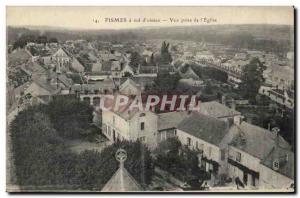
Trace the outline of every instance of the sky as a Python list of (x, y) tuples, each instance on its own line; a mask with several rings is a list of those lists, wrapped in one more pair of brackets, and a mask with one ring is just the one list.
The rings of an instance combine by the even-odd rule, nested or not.
[[(124, 7), (77, 7), (67, 6), (51, 7), (45, 6), (41, 7), (35, 6), (6, 6), (6, 23), (10, 26), (49, 26), (74, 29), (123, 29), (143, 27), (164, 26), (178, 26), (201, 25), (232, 24), (275, 24), (294, 25), (294, 11), (293, 7), (232, 7), (199, 7), (195, 6), (191, 7)], [(116, 21), (115, 18), (122, 18), (122, 20)], [(204, 18), (210, 19), (205, 21)]]

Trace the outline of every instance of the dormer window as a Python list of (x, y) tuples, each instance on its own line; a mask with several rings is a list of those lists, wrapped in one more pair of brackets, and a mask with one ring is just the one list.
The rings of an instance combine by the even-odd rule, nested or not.
[(279, 162), (279, 160), (274, 160), (273, 163), (273, 169), (275, 170), (279, 170), (279, 165), (280, 167)]
[(146, 123), (142, 122), (140, 124), (140, 130), (144, 130), (145, 128), (145, 124)]
[(236, 154), (236, 160), (237, 162), (241, 162), (241, 154), (242, 153), (238, 152)]

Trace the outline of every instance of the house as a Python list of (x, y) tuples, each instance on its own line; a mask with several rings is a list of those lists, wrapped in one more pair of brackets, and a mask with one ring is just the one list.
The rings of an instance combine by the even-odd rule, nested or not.
[(76, 84), (72, 85), (71, 90), (73, 93), (77, 92), (84, 96), (84, 95), (97, 94), (104, 94), (113, 93), (114, 89), (116, 88), (115, 84), (113, 80), (109, 78), (106, 78), (106, 79), (92, 83), (88, 84), (80, 84), (82, 85)]
[(247, 54), (245, 53), (236, 53), (234, 57), (234, 59), (239, 60), (246, 60), (247, 58)]
[(64, 49), (62, 48), (60, 48), (51, 56), (51, 60), (56, 64), (56, 68), (57, 72), (60, 72), (68, 70), (70, 66), (72, 60), (72, 56)]
[(294, 168), (295, 170), (294, 164), (295, 166), (294, 156), (295, 156), (294, 152), (290, 151), (290, 150), (279, 147), (274, 147), (272, 151), (270, 153), (262, 162), (260, 166), (260, 179), (259, 186), (264, 189), (280, 189), (284, 190), (291, 189), (295, 182), (295, 172)]
[(30, 52), (29, 54), (28, 51), (24, 49), (17, 49), (13, 50), (10, 54), (9, 53), (7, 59), (8, 65), (12, 65), (13, 66), (22, 64), (28, 62), (31, 58)]
[(130, 101), (128, 104), (123, 106), (116, 110), (114, 109), (107, 111), (102, 111), (102, 132), (109, 140), (113, 142), (123, 140), (135, 141), (139, 140), (147, 145), (150, 149), (154, 149), (157, 145), (157, 115), (151, 111), (140, 111), (137, 109), (129, 109)]
[(102, 65), (101, 62), (98, 61), (92, 64), (92, 71), (93, 73), (97, 73), (101, 72)]
[(62, 75), (58, 75), (57, 78), (57, 83), (59, 83), (59, 87), (61, 88), (61, 93), (64, 94), (69, 94), (69, 91), (73, 83), (72, 79), (68, 78), (65, 74), (60, 74)]
[(79, 62), (77, 58), (72, 56), (67, 50), (63, 48), (59, 48), (51, 57), (51, 60), (55, 63), (56, 67), (56, 72), (60, 73), (63, 72), (69, 71), (71, 69), (75, 70), (77, 72), (83, 72), (84, 70), (84, 66)]
[(179, 111), (181, 112), (173, 111), (175, 112), (170, 112), (162, 113), (158, 114), (158, 129), (157, 142), (160, 142), (172, 137), (175, 137), (178, 124), (183, 120), (191, 115), (188, 112), (184, 111)]
[(71, 68), (77, 72), (83, 72), (84, 70), (84, 66), (79, 62), (77, 58), (73, 57), (72, 60), (71, 64)]
[(196, 60), (201, 61), (212, 62), (215, 58), (213, 54), (209, 51), (200, 51), (202, 52), (197, 52), (196, 57), (195, 56)]
[[(138, 85), (139, 85), (141, 90), (143, 91), (145, 90), (147, 86), (149, 86), (153, 85), (154, 81), (156, 77), (154, 76), (138, 76), (134, 75), (136, 76), (130, 77), (131, 81), (132, 80)], [(123, 84), (128, 78), (129, 77), (123, 77), (119, 79), (120, 84)]]
[(205, 86), (204, 83), (204, 81), (199, 79), (200, 80), (195, 80), (191, 78), (187, 79), (181, 79), (180, 78), (179, 83), (185, 84), (183, 85), (188, 85), (188, 86), (201, 88)]
[(111, 75), (111, 69), (112, 65), (111, 61), (103, 61), (102, 63), (101, 72), (103, 72)]
[(294, 81), (294, 69), (287, 66), (283, 66), (273, 65), (271, 68), (272, 71), (270, 75), (271, 75), (272, 86), (276, 87), (279, 89), (289, 89), (293, 87)]
[(193, 150), (198, 151), (199, 167), (212, 175), (212, 176), (217, 177), (222, 174), (225, 174), (227, 170), (226, 167), (227, 164), (226, 159), (226, 151), (227, 145), (232, 139), (228, 134), (230, 127), (228, 123), (213, 117), (199, 113), (193, 113), (192, 115), (186, 118), (181, 122), (179, 124), (177, 128), (177, 136), (181, 143), (186, 146)]
[(185, 51), (182, 57), (184, 60), (193, 60), (195, 56), (194, 55), (192, 52), (186, 51)]
[(132, 80), (133, 79), (128, 78), (125, 82), (121, 84), (119, 88), (119, 92), (125, 95), (137, 95), (141, 94), (141, 90), (142, 92), (140, 85), (139, 85)]
[(273, 101), (290, 109), (293, 109), (294, 107), (294, 92), (290, 90), (273, 88), (269, 86), (261, 86), (259, 90), (259, 93), (268, 97)]
[(138, 76), (157, 76), (158, 70), (158, 66), (153, 66), (143, 65), (139, 65), (137, 71)]
[(153, 52), (148, 50), (144, 50), (142, 54), (141, 54), (144, 59), (146, 62), (146, 63), (150, 63), (152, 54), (153, 54)]
[(36, 79), (36, 80), (25, 83), (22, 85), (18, 87), (13, 90), (12, 97), (17, 104), (20, 105), (36, 104), (41, 103), (47, 103), (52, 95), (57, 94), (60, 92), (60, 88), (55, 87), (57, 86), (52, 86), (46, 82), (42, 79)]
[(158, 73), (170, 73), (171, 74), (175, 72), (174, 66), (172, 65), (159, 65), (158, 68)]
[(120, 77), (120, 73), (122, 68), (121, 62), (117, 60), (112, 60), (111, 63), (111, 68), (112, 76), (115, 77)]
[[(265, 173), (260, 172), (265, 168), (261, 166), (265, 160), (269, 161), (268, 159), (272, 153), (274, 149), (281, 148), (288, 150), (290, 150), (290, 145), (276, 132), (272, 132), (254, 125), (250, 124), (246, 122), (241, 122), (233, 125), (231, 132), (234, 136), (233, 141), (229, 143), (228, 152), (228, 176), (234, 179), (234, 178), (238, 177), (245, 185), (250, 187), (255, 188), (262, 184), (265, 185), (263, 180), (261, 184), (261, 176)], [(278, 181), (271, 181), (271, 183), (274, 182), (276, 183)]]

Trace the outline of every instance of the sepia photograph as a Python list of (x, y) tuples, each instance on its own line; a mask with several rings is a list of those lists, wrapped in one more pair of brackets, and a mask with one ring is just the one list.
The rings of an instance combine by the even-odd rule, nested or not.
[(295, 193), (296, 189), (295, 82), (295, 8), (290, 6), (99, 6), (6, 6), (6, 191), (10, 193), (35, 192), (136, 193)]

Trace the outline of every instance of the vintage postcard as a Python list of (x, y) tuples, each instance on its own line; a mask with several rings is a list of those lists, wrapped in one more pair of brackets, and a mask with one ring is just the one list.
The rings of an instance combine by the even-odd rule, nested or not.
[(6, 192), (111, 192), (149, 193), (226, 192), (234, 193), (269, 192), (295, 192), (295, 99), (294, 7), (240, 7), (157, 7), (41, 6), (6, 6), (7, 48), (6, 53), (7, 169)]

